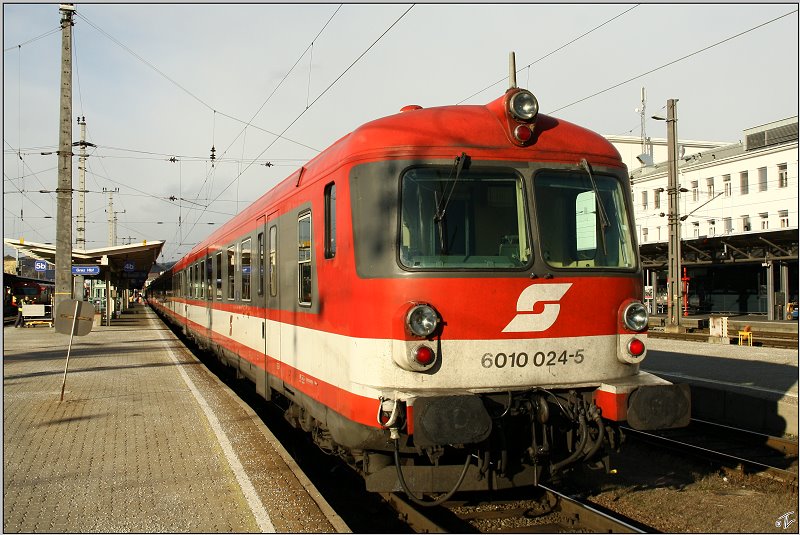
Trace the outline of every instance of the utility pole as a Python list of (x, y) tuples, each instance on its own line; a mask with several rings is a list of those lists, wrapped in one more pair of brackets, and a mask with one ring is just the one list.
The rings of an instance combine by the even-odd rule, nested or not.
[[(85, 184), (86, 150), (87, 145), (93, 145), (86, 142), (86, 128), (85, 117), (78, 117), (77, 122), (80, 128), (80, 141), (73, 144), (80, 146), (79, 161), (78, 216), (76, 229), (77, 233), (76, 248), (80, 250), (86, 250), (85, 227), (85, 197), (86, 189)], [(83, 300), (84, 296), (84, 277), (81, 275), (75, 275), (73, 282), (73, 295), (77, 298)]]
[(86, 141), (86, 126), (85, 117), (78, 117), (77, 121), (80, 128), (80, 141), (73, 144), (80, 146), (79, 163), (78, 216), (76, 245), (78, 249), (86, 249), (85, 228), (85, 196), (86, 190), (85, 183), (86, 157), (87, 159), (86, 148), (88, 146), (94, 147), (95, 145)]
[(112, 246), (116, 246), (117, 236), (117, 214), (122, 214), (126, 213), (126, 210), (122, 210), (124, 211), (119, 211), (113, 212), (113, 217), (112, 240)]
[(664, 331), (671, 332), (678, 332), (682, 330), (680, 323), (681, 311), (681, 296), (682, 292), (681, 281), (681, 222), (679, 214), (679, 198), (680, 188), (678, 184), (678, 167), (677, 124), (676, 109), (677, 99), (668, 99), (667, 104), (668, 179), (668, 219), (669, 231), (668, 254), (668, 282), (667, 324)]
[(61, 14), (62, 44), (60, 114), (58, 165), (57, 212), (56, 239), (54, 312), (60, 303), (72, 297), (72, 155), (72, 89), (71, 38), (72, 18), (76, 8), (71, 4), (61, 4), (59, 10)]
[(113, 209), (113, 194), (119, 191), (119, 188), (112, 189), (108, 189), (104, 188), (103, 191), (108, 193), (109, 198), (109, 202), (108, 207), (106, 211), (108, 215), (108, 244), (111, 248), (116, 245), (115, 243), (116, 239), (115, 232), (116, 217), (115, 213)]

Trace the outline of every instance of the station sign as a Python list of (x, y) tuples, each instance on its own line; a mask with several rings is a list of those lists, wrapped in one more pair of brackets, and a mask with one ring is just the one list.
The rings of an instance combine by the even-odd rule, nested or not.
[(131, 261), (126, 261), (123, 266), (123, 270), (126, 272), (131, 272), (135, 271), (135, 263)]
[(36, 260), (34, 263), (34, 268), (36, 272), (46, 272), (47, 270), (47, 264), (45, 261), (41, 260)]
[(100, 266), (92, 265), (72, 265), (72, 275), (98, 275), (100, 272)]

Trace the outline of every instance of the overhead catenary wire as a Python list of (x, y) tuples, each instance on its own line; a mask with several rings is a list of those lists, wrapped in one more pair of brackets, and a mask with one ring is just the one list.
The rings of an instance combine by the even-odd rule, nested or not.
[[(301, 111), (299, 115), (286, 126), (281, 133), (281, 137), (287, 131), (323, 96), (359, 61), (386, 35), (411, 11), (415, 4), (412, 4), (409, 8), (402, 13), (379, 37), (362, 52), (359, 56), (320, 93), (306, 108)], [(271, 148), (277, 140), (277, 138), (267, 145), (255, 159), (261, 158), (265, 152)], [(218, 199), (238, 178), (238, 176), (231, 180), (228, 184), (217, 196), (214, 200)], [(240, 175), (249, 169), (249, 164)]]
[[(237, 134), (220, 155), (220, 159), (223, 159), (227, 153), (239, 137), (246, 131), (247, 127), (252, 126), (252, 121), (257, 117), (294, 70), (308, 51), (340, 10), (343, 5), (340, 4), (324, 25), (318, 32), (307, 47), (300, 55), (290, 69), (284, 75), (280, 81), (247, 122), (242, 130)], [(208, 173), (198, 190), (198, 195), (202, 190), (209, 178)], [(301, 145), (318, 152), (320, 151), (306, 145)], [(237, 175), (237, 179), (244, 172), (242, 171)], [(278, 134), (269, 133), (278, 137)]]
[[(530, 69), (530, 67), (583, 38), (606, 25), (623, 16), (642, 4), (638, 4), (594, 27), (590, 30), (584, 33), (542, 56), (529, 64), (515, 71), (519, 73), (526, 69)], [(504, 82), (508, 79), (506, 75), (495, 82), (460, 101), (456, 104), (461, 104), (500, 83)]]
[(590, 99), (617, 88), (665, 68), (714, 48), (720, 45), (759, 29), (798, 12), (796, 8), (795, 10), (784, 14), (731, 36), (686, 55), (668, 62), (660, 66), (615, 84), (607, 88), (575, 101), (571, 103), (548, 112), (548, 114), (553, 114)]
[(4, 49), (4, 53), (12, 50), (16, 48), (17, 49), (34, 42), (47, 36), (55, 34), (61, 31), (61, 27), (60, 25), (38, 36), (23, 42), (16, 45), (11, 46)]
[[(210, 104), (192, 92), (162, 71), (153, 64), (135, 52), (81, 14), (76, 12), (76, 16), (82, 19), (90, 26), (157, 73), (203, 106), (228, 118), (246, 125), (248, 122), (217, 110)], [(286, 141), (303, 145), (291, 139), (285, 138)], [(265, 130), (264, 131), (273, 135), (278, 135)]]

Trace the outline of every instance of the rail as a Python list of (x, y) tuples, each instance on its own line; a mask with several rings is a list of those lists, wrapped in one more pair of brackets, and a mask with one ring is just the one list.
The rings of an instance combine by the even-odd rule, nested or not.
[(625, 434), (653, 444), (691, 454), (720, 464), (726, 470), (756, 475), (798, 486), (798, 443), (796, 439), (776, 437), (702, 420), (693, 419), (687, 428), (654, 432), (640, 431), (625, 427)]

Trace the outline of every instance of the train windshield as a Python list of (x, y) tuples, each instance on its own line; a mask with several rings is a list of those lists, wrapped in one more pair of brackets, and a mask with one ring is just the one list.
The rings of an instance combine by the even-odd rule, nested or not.
[(630, 226), (621, 183), (615, 177), (578, 172), (549, 172), (543, 171), (534, 176), (536, 211), (540, 237), (540, 247), (543, 258), (551, 267), (577, 269), (606, 268), (636, 268), (636, 259)]
[(531, 254), (522, 178), (511, 170), (463, 170), (456, 174), (448, 167), (438, 168), (419, 168), (408, 170), (402, 177), (401, 209), (400, 262), (405, 267), (423, 269), (497, 269), (522, 268), (530, 262)]

